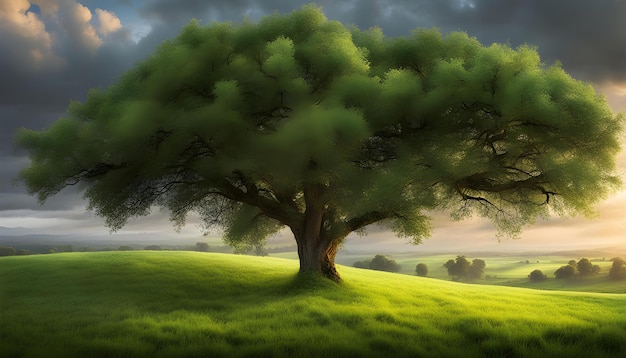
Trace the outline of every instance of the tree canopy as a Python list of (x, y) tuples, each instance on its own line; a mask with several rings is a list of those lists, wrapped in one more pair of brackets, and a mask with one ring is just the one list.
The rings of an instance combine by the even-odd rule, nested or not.
[(537, 282), (545, 280), (547, 277), (541, 270), (537, 269), (536, 269), (532, 271), (531, 272), (528, 277), (529, 277), (530, 281)]
[(481, 278), (484, 272), (486, 265), (485, 261), (481, 259), (474, 259), (470, 262), (464, 255), (458, 255), (455, 259), (451, 259), (446, 262), (443, 266), (447, 269), (449, 276), (453, 276), (453, 280), (469, 279), (472, 280)]
[(85, 101), (70, 103), (66, 114), (45, 131), (21, 130), (17, 142), (30, 151), (31, 164), (20, 173), (30, 192), (43, 201), (68, 186), (80, 184), (89, 207), (114, 230), (122, 227), (130, 217), (146, 215), (154, 205), (166, 207), (176, 225), (184, 225), (188, 212), (198, 212), (207, 227), (224, 227), (227, 243), (257, 248), (267, 236), (287, 226), (297, 240), (301, 271), (314, 271), (339, 281), (333, 258), (346, 235), (376, 222), (417, 243), (430, 234), (429, 212), (448, 209), (458, 219), (476, 214), (491, 219), (501, 233), (516, 236), (523, 225), (551, 214), (586, 214), (621, 183), (614, 170), (622, 122), (590, 85), (571, 78), (558, 64), (545, 66), (533, 46), (484, 45), (460, 31), (443, 35), (435, 30), (416, 29), (410, 37), (387, 38), (380, 29), (359, 30), (326, 19), (320, 9), (309, 5), (286, 15), (274, 14), (254, 23), (215, 23), (203, 26), (192, 20), (177, 37), (162, 44), (153, 55), (135, 65), (108, 88), (90, 90)]
[(600, 266), (598, 265), (593, 264), (589, 259), (585, 258), (581, 258), (577, 263), (576, 265), (576, 269), (581, 276), (585, 276), (599, 273), (601, 270)]
[(377, 254), (370, 262), (369, 265), (369, 269), (381, 271), (394, 272), (400, 272), (401, 267), (396, 261), (384, 255)]
[(555, 278), (560, 279), (566, 279), (574, 277), (576, 272), (576, 268), (575, 265), (568, 264), (560, 267), (554, 272)]
[(612, 263), (612, 265), (609, 271), (609, 277), (613, 279), (626, 279), (626, 261), (620, 257), (616, 257), (611, 259)]
[(422, 277), (426, 277), (428, 273), (428, 266), (424, 263), (418, 263), (416, 266), (415, 271), (417, 275), (418, 276)]

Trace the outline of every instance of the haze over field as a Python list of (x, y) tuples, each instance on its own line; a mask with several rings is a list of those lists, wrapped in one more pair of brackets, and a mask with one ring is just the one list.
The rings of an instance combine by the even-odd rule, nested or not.
[[(301, 7), (304, 2), (284, 1), (130, 1), (18, 0), (0, 4), (0, 45), (3, 49), (0, 65), (0, 130), (0, 159), (4, 164), (0, 170), (0, 235), (12, 236), (46, 234), (60, 236), (118, 239), (123, 245), (129, 237), (151, 241), (164, 239), (200, 241), (200, 231), (192, 221), (178, 235), (171, 227), (166, 214), (156, 210), (153, 216), (133, 220), (123, 231), (110, 236), (101, 219), (85, 211), (85, 203), (75, 189), (49, 199), (47, 204), (40, 207), (35, 199), (27, 196), (23, 187), (12, 185), (12, 180), (27, 160), (22, 151), (13, 151), (11, 138), (17, 127), (44, 128), (62, 115), (70, 99), (82, 100), (90, 87), (106, 87), (135, 62), (153, 52), (156, 45), (173, 36), (194, 16), (204, 23), (215, 21), (240, 22), (245, 15), (254, 21), (273, 11), (288, 12)], [(626, 54), (623, 44), (626, 39), (626, 26), (623, 22), (626, 4), (613, 1), (553, 1), (548, 3), (516, 1), (449, 1), (371, 1), (319, 2), (328, 18), (365, 28), (380, 26), (387, 36), (407, 35), (416, 27), (438, 27), (443, 31), (464, 30), (484, 43), (507, 42), (514, 47), (524, 43), (536, 45), (547, 64), (560, 60), (565, 70), (577, 78), (592, 82), (607, 98), (615, 112), (626, 109)], [(346, 248), (375, 250), (383, 243), (386, 251), (460, 249), (510, 251), (611, 246), (624, 244), (626, 192), (621, 192), (599, 205), (597, 218), (557, 218), (528, 227), (520, 241), (504, 240), (498, 244), (493, 227), (485, 221), (471, 220), (453, 223), (442, 213), (435, 213), (433, 237), (417, 248), (412, 248), (388, 233), (373, 228), (367, 237), (349, 239)], [(277, 241), (293, 245), (293, 240), (286, 234)], [(622, 172), (626, 167), (626, 157), (622, 154), (620, 162)]]

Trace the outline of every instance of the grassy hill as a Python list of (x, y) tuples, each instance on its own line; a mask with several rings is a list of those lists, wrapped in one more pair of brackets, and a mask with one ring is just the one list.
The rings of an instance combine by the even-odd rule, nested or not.
[(338, 267), (345, 282), (339, 285), (326, 280), (296, 276), (297, 261), (283, 259), (186, 252), (97, 252), (11, 257), (0, 258), (0, 356), (128, 357), (139, 356), (162, 357), (195, 356), (428, 356), (447, 357), (626, 356), (626, 295), (543, 291), (498, 286), (474, 285), (343, 267)]

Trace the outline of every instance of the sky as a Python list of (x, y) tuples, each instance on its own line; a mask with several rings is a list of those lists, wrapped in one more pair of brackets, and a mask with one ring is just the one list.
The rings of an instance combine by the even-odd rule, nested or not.
[[(17, 128), (43, 129), (63, 115), (70, 100), (83, 100), (89, 88), (106, 88), (136, 62), (151, 54), (161, 42), (176, 35), (193, 17), (205, 25), (217, 21), (241, 22), (246, 17), (254, 21), (274, 12), (287, 13), (300, 8), (306, 1), (293, 0), (0, 0), (0, 164), (0, 236), (36, 235), (43, 234), (71, 237), (102, 237), (108, 240), (119, 238), (121, 246), (128, 236), (200, 241), (201, 231), (193, 220), (178, 233), (174, 231), (166, 213), (155, 207), (153, 215), (133, 220), (121, 231), (110, 235), (103, 220), (86, 211), (86, 203), (75, 189), (64, 191), (41, 205), (15, 180), (20, 169), (28, 164), (27, 154), (12, 144)], [(598, 92), (604, 95), (615, 112), (626, 110), (626, 1), (614, 0), (472, 0), (359, 0), (339, 1), (321, 0), (317, 2), (329, 19), (366, 29), (374, 26), (381, 27), (386, 36), (407, 36), (416, 28), (438, 28), (443, 32), (464, 31), (486, 45), (496, 42), (509, 44), (514, 47), (524, 44), (536, 45), (544, 63), (549, 64), (559, 61), (564, 69), (574, 77), (592, 83)], [(366, 237), (351, 236), (346, 245), (349, 250), (369, 249), (389, 252), (409, 250), (448, 250), (535, 251), (596, 246), (626, 246), (626, 190), (597, 205), (597, 215), (593, 218), (553, 218), (526, 228), (520, 240), (497, 239), (493, 228), (488, 222), (477, 219), (453, 222), (443, 213), (434, 213), (434, 234), (420, 246), (414, 247), (382, 230), (373, 228)], [(620, 173), (626, 173), (626, 154), (620, 156)]]

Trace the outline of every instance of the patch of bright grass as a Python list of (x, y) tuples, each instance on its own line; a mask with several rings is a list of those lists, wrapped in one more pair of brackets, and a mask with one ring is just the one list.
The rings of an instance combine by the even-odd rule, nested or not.
[(603, 356), (626, 356), (626, 295), (545, 291), (485, 285), (473, 285), (345, 267), (338, 267), (345, 281), (339, 284), (315, 277), (297, 276), (297, 261), (274, 258), (186, 252), (95, 252), (0, 258), (0, 356), (90, 357), (133, 356), (167, 357), (188, 356), (460, 356), (466, 357)]

